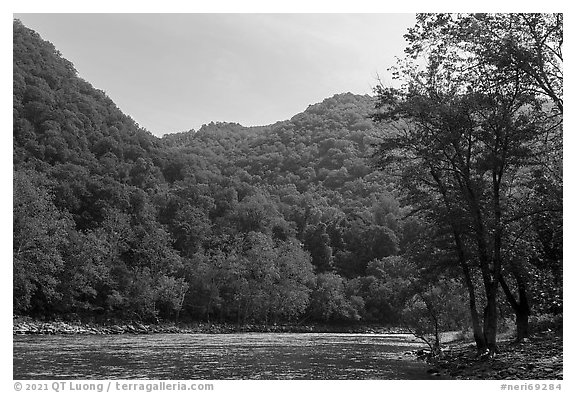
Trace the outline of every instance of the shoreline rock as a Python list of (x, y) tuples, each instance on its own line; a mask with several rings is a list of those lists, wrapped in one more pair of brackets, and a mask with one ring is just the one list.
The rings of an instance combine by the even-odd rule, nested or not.
[(551, 333), (535, 334), (530, 340), (518, 343), (510, 340), (499, 340), (498, 345), (499, 351), (493, 359), (482, 359), (477, 357), (475, 345), (468, 342), (455, 344), (447, 347), (440, 357), (429, 361), (430, 367), (441, 375), (451, 379), (476, 380), (484, 379), (499, 380), (563, 380), (563, 343), (562, 336)]
[(103, 335), (120, 334), (153, 334), (157, 333), (208, 334), (253, 333), (343, 333), (370, 334), (395, 334), (408, 333), (400, 329), (366, 326), (301, 325), (268, 325), (248, 324), (244, 325), (196, 323), (178, 325), (174, 324), (154, 324), (150, 325), (132, 321), (125, 323), (105, 325), (77, 322), (68, 322), (56, 321), (46, 322), (30, 320), (23, 321), (13, 320), (13, 335), (64, 335), (79, 334), (90, 335), (99, 334)]

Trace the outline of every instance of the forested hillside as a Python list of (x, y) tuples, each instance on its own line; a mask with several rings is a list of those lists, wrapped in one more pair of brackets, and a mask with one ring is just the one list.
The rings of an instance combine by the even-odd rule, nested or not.
[(133, 319), (210, 319), (246, 322), (286, 321), (304, 318), (326, 321), (363, 319), (394, 323), (396, 309), (390, 300), (399, 295), (385, 283), (386, 265), (393, 265), (414, 234), (414, 223), (402, 219), (403, 213), (386, 182), (386, 175), (371, 167), (368, 159), (380, 132), (368, 117), (374, 105), (373, 97), (341, 94), (316, 104), (291, 119), (268, 126), (248, 128), (228, 123), (211, 123), (198, 130), (156, 138), (122, 113), (106, 95), (78, 77), (74, 67), (50, 44), (16, 20), (14, 30), (14, 312), (40, 316), (112, 316)]
[[(356, 322), (407, 326), (421, 333), (465, 328), (480, 321), (470, 318), (470, 301), (478, 311), (491, 304), (481, 288), (486, 272), (475, 253), (474, 223), (463, 200), (447, 206), (441, 198), (457, 194), (458, 180), (433, 183), (462, 167), (450, 168), (443, 159), (461, 150), (444, 150), (454, 140), (402, 140), (403, 130), (433, 120), (446, 115), (427, 101), (414, 99), (409, 109), (382, 89), (376, 97), (340, 94), (313, 105), (290, 119), (259, 128), (230, 123), (211, 123), (198, 129), (157, 138), (120, 111), (106, 95), (78, 77), (73, 65), (36, 33), (14, 21), (14, 145), (14, 314), (35, 317), (105, 319), (278, 323), (308, 321), (329, 323)], [(544, 142), (542, 135), (515, 143), (512, 153), (513, 180), (505, 186), (504, 224), (497, 225), (503, 247), (502, 274), (495, 279), (504, 292), (496, 301), (500, 320), (517, 317), (520, 302), (529, 301), (532, 315), (562, 314), (562, 230), (561, 129), (551, 127)], [(549, 149), (552, 142), (556, 153), (538, 164), (528, 159), (532, 148)], [(472, 160), (474, 171), (485, 171), (492, 157), (477, 155)], [(490, 245), (494, 219), (503, 217), (500, 210), (488, 218), (486, 240)], [(546, 123), (537, 104), (528, 100), (519, 104), (536, 108), (539, 126)], [(489, 188), (481, 188), (481, 210), (490, 204)], [(482, 175), (463, 179), (472, 188), (482, 183)], [(444, 111), (473, 107), (469, 102), (462, 101)], [(522, 114), (518, 127), (537, 124)], [(419, 159), (423, 151), (432, 159)]]

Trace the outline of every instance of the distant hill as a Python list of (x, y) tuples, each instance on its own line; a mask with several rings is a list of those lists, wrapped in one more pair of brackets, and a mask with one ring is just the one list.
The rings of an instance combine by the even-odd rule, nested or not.
[[(35, 315), (77, 315), (175, 319), (179, 317), (202, 319), (216, 316), (223, 320), (286, 320), (304, 316), (318, 320), (389, 320), (394, 314), (363, 285), (369, 263), (401, 253), (405, 237), (401, 211), (383, 173), (371, 167), (372, 146), (382, 133), (368, 118), (374, 106), (373, 97), (348, 93), (332, 96), (287, 120), (263, 127), (246, 127), (232, 123), (211, 123), (198, 130), (155, 137), (124, 114), (105, 94), (77, 76), (75, 68), (52, 45), (16, 20), (14, 24), (14, 192), (15, 313)], [(334, 296), (336, 300), (326, 303), (325, 296)], [(289, 297), (290, 304), (280, 302)]]

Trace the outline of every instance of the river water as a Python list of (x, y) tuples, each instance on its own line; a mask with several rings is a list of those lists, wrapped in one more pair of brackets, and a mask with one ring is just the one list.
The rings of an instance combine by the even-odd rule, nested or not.
[(243, 333), (239, 334), (169, 334), (135, 335), (13, 336), (13, 379), (159, 379), (178, 380), (201, 379), (205, 380), (244, 379), (429, 379), (424, 362), (414, 360), (413, 355), (405, 353), (422, 345), (409, 335), (359, 334), (336, 334)]

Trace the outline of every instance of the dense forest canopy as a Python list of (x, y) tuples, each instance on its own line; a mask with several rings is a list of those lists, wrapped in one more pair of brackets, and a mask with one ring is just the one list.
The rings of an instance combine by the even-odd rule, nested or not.
[[(421, 332), (466, 328), (471, 324), (467, 305), (472, 292), (479, 307), (490, 303), (482, 287), (482, 271), (477, 259), (465, 206), (444, 205), (426, 160), (417, 155), (423, 151), (403, 152), (413, 161), (387, 166), (388, 159), (411, 141), (397, 139), (404, 129), (428, 123), (417, 115), (464, 116), (473, 101), (454, 101), (454, 105), (467, 109), (435, 108), (432, 102), (404, 96), (394, 101), (390, 92), (380, 89), (375, 97), (341, 93), (311, 106), (288, 120), (261, 127), (246, 127), (232, 123), (210, 123), (197, 130), (154, 137), (116, 107), (106, 95), (79, 77), (73, 65), (61, 56), (55, 47), (15, 19), (13, 56), (14, 266), (14, 314), (38, 317), (80, 318), (152, 321), (165, 320), (276, 323), (305, 321), (375, 323), (407, 326)], [(514, 237), (514, 247), (505, 250), (522, 261), (501, 261), (509, 295), (527, 285), (532, 309), (539, 314), (561, 314), (562, 245), (561, 180), (557, 166), (561, 164), (561, 133), (556, 127), (545, 142), (539, 136), (513, 146), (515, 183), (505, 185), (514, 207), (506, 211), (507, 218), (522, 217), (507, 226), (506, 236)], [(521, 131), (547, 126), (539, 106), (527, 100), (518, 105), (534, 111), (509, 123)], [(560, 152), (545, 160), (547, 167), (525, 160), (526, 144)], [(477, 104), (473, 109), (488, 116), (505, 116), (501, 112), (489, 113), (491, 103), (506, 105), (497, 98)], [(497, 300), (501, 318), (514, 316), (514, 305), (501, 296)], [(426, 145), (435, 159), (444, 152), (442, 145)], [(520, 210), (521, 199), (541, 208), (529, 212)], [(447, 194), (458, 194), (454, 184), (446, 182)], [(461, 237), (462, 248), (454, 246), (454, 234)], [(446, 220), (447, 215), (457, 219), (458, 225)], [(478, 156), (478, 166), (490, 158)], [(463, 279), (460, 267), (469, 270)]]

